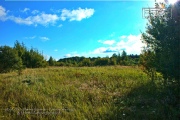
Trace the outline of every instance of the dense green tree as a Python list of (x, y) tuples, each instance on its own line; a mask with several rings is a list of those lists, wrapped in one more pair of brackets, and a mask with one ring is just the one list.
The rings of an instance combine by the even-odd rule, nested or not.
[(116, 53), (115, 52), (112, 56), (112, 58), (117, 58), (118, 57)]
[(127, 60), (127, 55), (126, 51), (123, 50), (121, 56), (121, 60)]
[(14, 42), (14, 49), (18, 52), (18, 56), (22, 58), (22, 60), (25, 53), (27, 50), (24, 44), (25, 43), (20, 44), (19, 41), (16, 40), (15, 44)]
[(162, 73), (166, 84), (166, 80), (176, 80), (180, 85), (180, 71), (179, 73), (180, 67), (180, 5), (180, 1), (172, 5), (168, 6), (165, 8), (167, 12), (165, 14), (165, 12), (160, 15), (158, 15), (154, 16), (150, 14), (150, 16), (148, 19), (149, 21), (147, 25), (146, 32), (142, 34), (142, 39), (143, 41), (146, 45), (144, 49), (143, 54), (141, 57), (141, 61), (146, 70), (150, 72), (151, 75), (157, 71)]
[(0, 49), (0, 70), (1, 74), (3, 72), (9, 72), (13, 70), (17, 70), (21, 71), (21, 70), (23, 67), (22, 61), (20, 57), (18, 56), (18, 52), (12, 48), (8, 46), (1, 46)]
[(111, 58), (109, 64), (110, 65), (116, 65), (118, 63), (116, 61), (118, 60), (115, 58)]
[(109, 65), (109, 59), (107, 58), (98, 58), (99, 59), (96, 59), (94, 64), (96, 65), (94, 66), (105, 66)]
[(31, 68), (36, 68), (43, 67), (47, 66), (47, 62), (45, 61), (44, 56), (40, 54), (36, 49), (35, 51), (32, 47), (30, 50), (25, 52), (25, 63), (26, 67)]
[(120, 66), (121, 65), (129, 65), (128, 62), (128, 56), (126, 52), (126, 51), (123, 50), (121, 54)]
[(120, 52), (119, 54), (118, 52), (117, 58), (116, 62), (117, 60), (117, 64), (120, 64), (121, 58)]
[(54, 66), (56, 61), (52, 58), (52, 57), (51, 55), (48, 61), (48, 62), (50, 66)]
[(91, 66), (91, 62), (89, 58), (85, 58), (87, 59), (83, 59), (82, 64), (82, 66)]

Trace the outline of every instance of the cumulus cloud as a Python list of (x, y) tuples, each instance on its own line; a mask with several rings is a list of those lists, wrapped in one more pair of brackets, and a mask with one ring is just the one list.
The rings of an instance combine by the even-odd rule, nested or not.
[(5, 20), (6, 20), (7, 11), (6, 10), (4, 7), (0, 6), (0, 20), (4, 21)]
[(34, 10), (30, 13), (34, 14), (38, 14), (40, 12), (38, 10)]
[(104, 40), (98, 40), (98, 42), (109, 45), (113, 45), (115, 42), (115, 40), (108, 40), (102, 41)]
[(25, 8), (22, 10), (20, 10), (21, 12), (26, 13), (27, 11), (31, 11), (30, 10), (29, 8)]
[(59, 19), (57, 15), (53, 14), (48, 14), (42, 13), (42, 14), (34, 16), (30, 16), (26, 18), (14, 17), (10, 17), (11, 20), (17, 23), (21, 24), (32, 25), (32, 24), (35, 25), (39, 24), (43, 25), (47, 25), (53, 23), (54, 23)]
[(85, 8), (86, 9), (79, 8), (76, 10), (71, 10), (63, 9), (62, 11), (61, 18), (60, 16), (61, 20), (66, 21), (64, 20), (69, 19), (69, 21), (81, 21), (83, 19), (88, 18), (92, 16), (94, 14), (95, 10), (90, 8), (91, 9)]
[(90, 53), (95, 54), (105, 53), (103, 52), (106, 51), (107, 48), (105, 47), (101, 47), (96, 49), (92, 52)]
[(59, 9), (57, 10), (52, 8), (49, 10), (52, 11), (54, 13), (59, 13), (63, 10)]
[(124, 39), (128, 36), (123, 35), (123, 36), (118, 37), (121, 39)]
[(67, 57), (65, 58), (70, 57), (71, 57), (71, 54), (67, 54), (63, 57)]
[(6, 16), (6, 19), (14, 21), (15, 23), (28, 25), (32, 25), (37, 26), (38, 24), (46, 26), (50, 24), (52, 24), (56, 23), (56, 22), (59, 18), (57, 15), (53, 14), (47, 14), (43, 13), (35, 16), (30, 16), (25, 18), (12, 16)]
[[(30, 10), (29, 8), (25, 8), (20, 12), (27, 13), (29, 10), (31, 14), (32, 13), (30, 16), (24, 17), (17, 16), (11, 15), (6, 14), (8, 13), (6, 9), (4, 7), (0, 6), (0, 20), (3, 21), (10, 20), (18, 24), (31, 25), (38, 26), (36, 25), (41, 25), (46, 26), (50, 24), (53, 25), (58, 21), (60, 20), (65, 21), (63, 20), (69, 19), (69, 21), (81, 21), (83, 19), (91, 17), (94, 13), (94, 9), (89, 8), (91, 9), (85, 8), (86, 9), (79, 8), (75, 10), (71, 10), (63, 9), (61, 15), (59, 16), (56, 14), (49, 14), (42, 12), (41, 12), (37, 10), (30, 11)], [(60, 27), (62, 27), (62, 25), (57, 26)]]
[(102, 42), (103, 44), (112, 45), (115, 43), (115, 40), (106, 40)]
[(67, 57), (72, 57), (81, 56), (76, 52), (78, 51), (74, 51), (74, 52), (69, 53), (64, 56), (64, 57), (69, 58)]
[(38, 37), (43, 41), (48, 41), (50, 39), (47, 37)]
[[(38, 14), (39, 12), (38, 10), (34, 10), (30, 13), (34, 14), (34, 16), (29, 16), (25, 18), (21, 17), (11, 16), (7, 16), (6, 18), (15, 22), (15, 23), (29, 25), (33, 25), (37, 26), (39, 24), (46, 26), (47, 25), (55, 23), (58, 19), (59, 21), (59, 17), (55, 14), (50, 14), (42, 13)], [(25, 9), (20, 11), (22, 12), (26, 12), (31, 10), (28, 8), (23, 8)], [(38, 15), (35, 15), (36, 14)]]
[(137, 35), (130, 35), (125, 37), (125, 38), (121, 36), (120, 38), (124, 38), (124, 40), (120, 39), (119, 42), (118, 42), (116, 47), (120, 48), (125, 49), (128, 54), (140, 54), (141, 52), (141, 50), (144, 45), (141, 40), (141, 34)]
[(141, 34), (137, 35), (132, 35), (126, 36), (124, 35), (119, 37), (118, 40), (114, 41), (116, 40), (109, 40), (105, 41), (99, 40), (98, 42), (105, 44), (110, 45), (109, 47), (101, 47), (97, 48), (91, 52), (89, 53), (92, 54), (98, 54), (111, 53), (122, 52), (122, 50), (124, 50), (129, 54), (140, 54), (141, 52), (141, 50), (144, 45), (140, 39), (141, 39)]
[(92, 52), (89, 53), (92, 54), (96, 54), (109, 53), (113, 53), (111, 52), (115, 53), (113, 52), (118, 52), (118, 49), (115, 47), (101, 47), (96, 49)]

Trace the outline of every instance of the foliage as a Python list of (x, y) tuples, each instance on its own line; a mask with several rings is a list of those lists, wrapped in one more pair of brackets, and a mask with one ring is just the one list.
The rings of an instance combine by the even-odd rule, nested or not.
[[(180, 86), (180, 76), (179, 72), (180, 68), (180, 60), (179, 62), (180, 56), (180, 18), (180, 6), (178, 6), (178, 2), (173, 5), (168, 6), (166, 9), (167, 13), (164, 13), (164, 15), (160, 15), (154, 16), (150, 15), (148, 24), (146, 25), (148, 26), (146, 32), (142, 34), (142, 39), (143, 41), (146, 45), (142, 55), (141, 60), (142, 64), (148, 72), (157, 71), (163, 74), (164, 79), (165, 81), (164, 82), (166, 83), (166, 80), (172, 81), (177, 80), (175, 81), (179, 83)], [(172, 17), (171, 14), (171, 9), (172, 11)]]
[(25, 67), (30, 68), (44, 67), (47, 66), (47, 63), (42, 55), (36, 50), (32, 48), (29, 51), (22, 42), (22, 44), (21, 44), (17, 41), (16, 41), (13, 48), (8, 46), (0, 46), (0, 72), (9, 72), (13, 70), (17, 70), (19, 75), (23, 72), (22, 71)]
[[(91, 66), (91, 62), (90, 59), (86, 58), (82, 60), (82, 63), (81, 62), (82, 66)], [(81, 66), (81, 65), (80, 65)]]
[(7, 46), (3, 46), (3, 48), (1, 45), (0, 50), (0, 73), (6, 72), (10, 72), (10, 71), (18, 69), (20, 72), (23, 67), (22, 61), (18, 56), (18, 52), (12, 48)]
[(126, 55), (128, 54), (124, 51), (123, 51), (121, 56), (119, 52), (118, 55), (115, 53), (109, 58), (109, 57), (100, 58), (102, 57), (96, 57), (90, 58), (92, 57), (87, 58), (83, 57), (77, 57), (79, 56), (74, 57), (59, 59), (56, 64), (58, 66), (76, 66), (74, 67), (79, 66), (102, 66), (115, 65), (119, 65), (132, 66), (137, 65), (139, 64), (138, 60), (139, 62), (139, 55), (135, 55), (131, 54), (132, 55)]
[(109, 65), (109, 59), (107, 58), (98, 58), (100, 59), (96, 59), (94, 65), (97, 66), (104, 66)]
[(43, 67), (47, 66), (47, 62), (44, 60), (44, 56), (42, 55), (36, 50), (32, 48), (31, 49), (26, 51), (24, 55), (25, 56), (24, 59), (24, 63), (27, 68), (36, 68)]
[(48, 62), (50, 66), (54, 66), (56, 63), (56, 62), (52, 57), (51, 55), (48, 61)]

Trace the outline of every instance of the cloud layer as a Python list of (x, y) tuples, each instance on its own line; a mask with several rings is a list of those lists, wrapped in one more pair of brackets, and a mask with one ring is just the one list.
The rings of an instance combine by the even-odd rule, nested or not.
[(1, 6), (0, 7), (0, 20), (4, 21), (5, 19), (6, 21), (6, 9)]
[(101, 41), (103, 40), (98, 40), (98, 42), (108, 45), (113, 45), (115, 42), (115, 40), (109, 40)]
[(116, 39), (112, 40), (100, 40), (96, 41), (103, 44), (100, 45), (102, 46), (91, 51), (83, 53), (78, 53), (78, 55), (76, 51), (76, 55), (72, 53), (66, 54), (64, 57), (82, 56), (86, 56), (87, 57), (91, 56), (92, 57), (97, 56), (95, 57), (99, 56), (104, 57), (102, 56), (106, 57), (104, 56), (110, 56), (114, 53), (121, 53), (124, 49), (127, 53), (128, 54), (140, 54), (143, 46), (144, 46), (144, 45), (141, 40), (141, 34), (137, 35), (133, 35), (129, 34), (131, 35), (124, 35), (120, 36)]
[(100, 47), (96, 49), (89, 53), (92, 54), (100, 54), (109, 53), (122, 52), (120, 51), (124, 50), (129, 54), (140, 54), (143, 46), (144, 46), (144, 45), (141, 40), (141, 34), (137, 35), (132, 35), (124, 36), (126, 35), (121, 36), (116, 40), (109, 40), (103, 41), (101, 40), (97, 41), (103, 44), (110, 45), (106, 47)]
[(12, 15), (8, 15), (8, 13), (6, 9), (4, 7), (0, 6), (0, 20), (3, 21), (10, 20), (18, 24), (31, 25), (38, 26), (36, 25), (41, 25), (46, 26), (51, 24), (52, 25), (53, 25), (60, 20), (63, 21), (67, 20), (72, 21), (80, 21), (86, 18), (87, 18), (91, 17), (94, 13), (94, 9), (89, 8), (91, 9), (86, 8), (84, 9), (80, 8), (73, 10), (64, 9), (61, 11), (61, 15), (56, 14), (48, 13), (41, 12), (37, 10), (32, 10), (32, 11), (28, 8), (24, 8), (24, 9), (19, 11), (22, 13), (27, 13), (28, 10), (28, 13), (32, 13), (30, 15), (26, 17), (22, 17), (18, 16), (19, 17)]
[(73, 11), (65, 9), (62, 10), (61, 19), (61, 20), (65, 21), (63, 20), (69, 19), (69, 21), (81, 21), (83, 19), (91, 17), (94, 13), (94, 9), (89, 9), (85, 8), (85, 9), (78, 8), (77, 10), (71, 10)]

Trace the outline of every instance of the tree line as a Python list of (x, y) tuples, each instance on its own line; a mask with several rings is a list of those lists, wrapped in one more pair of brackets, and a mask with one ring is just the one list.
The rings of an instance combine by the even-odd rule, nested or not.
[(17, 41), (16, 41), (14, 45), (14, 47), (4, 46), (0, 46), (0, 73), (4, 73), (9, 72), (14, 70), (18, 70), (18, 71), (20, 75), (22, 71), (24, 68), (31, 68), (46, 67), (48, 65), (42, 54), (36, 49), (32, 48), (31, 49), (27, 49), (27, 48), (24, 44)]
[(43, 54), (38, 51), (38, 50), (34, 48), (29, 49), (23, 44), (25, 43), (20, 43), (20, 42), (16, 40), (13, 47), (5, 46), (0, 46), (0, 73), (4, 73), (14, 71), (14, 70), (18, 70), (19, 74), (21, 74), (22, 70), (26, 68), (37, 68), (51, 66), (70, 66), (74, 67), (91, 66), (98, 66), (117, 65), (137, 65), (139, 60), (139, 55), (126, 55), (128, 54), (124, 51), (123, 51), (120, 56), (120, 53), (116, 54), (115, 52), (111, 57), (103, 57), (105, 58), (97, 57), (92, 57), (87, 58), (82, 56), (83, 57), (77, 57), (79, 56), (73, 57), (60, 59), (57, 61), (51, 57), (47, 61), (44, 57)]
[(139, 61), (139, 57), (140, 57), (139, 55), (135, 55), (131, 54), (132, 55), (126, 55), (128, 54), (124, 51), (120, 54), (119, 52), (118, 54), (114, 53), (111, 57), (88, 57), (88, 58), (81, 56), (83, 57), (78, 57), (78, 56), (66, 58), (60, 59), (57, 61), (55, 61), (51, 56), (48, 61), (48, 62), (50, 66), (73, 66), (75, 67), (90, 66), (88, 67), (93, 66), (100, 66), (117, 65), (123, 65), (127, 66), (138, 65)]

